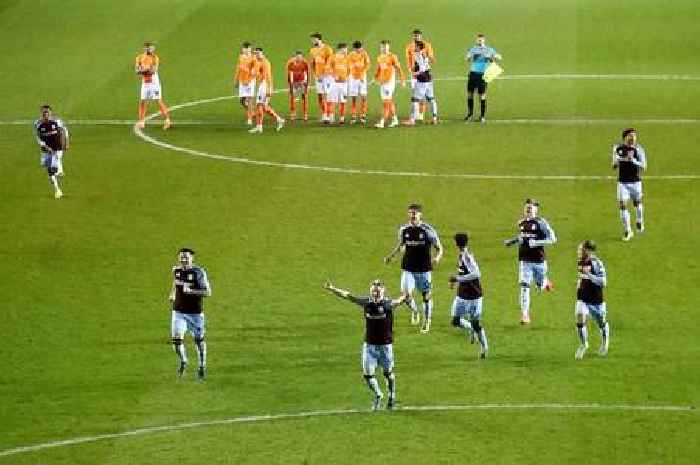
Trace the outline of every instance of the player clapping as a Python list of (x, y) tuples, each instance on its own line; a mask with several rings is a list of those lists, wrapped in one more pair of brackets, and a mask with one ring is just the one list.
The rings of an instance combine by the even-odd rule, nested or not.
[(612, 152), (612, 163), (613, 169), (618, 169), (618, 177), (617, 198), (619, 203), (620, 215), (624, 227), (623, 241), (629, 241), (633, 236), (629, 211), (627, 210), (626, 203), (631, 199), (636, 210), (636, 228), (639, 233), (644, 232), (644, 220), (642, 199), (643, 195), (641, 177), (641, 172), (645, 170), (647, 166), (645, 150), (637, 141), (637, 131), (633, 128), (627, 128), (622, 132), (623, 144), (614, 144)]
[(596, 245), (593, 241), (587, 240), (579, 244), (577, 251), (578, 257), (578, 272), (577, 297), (575, 309), (576, 323), (580, 343), (575, 355), (575, 359), (582, 359), (588, 348), (588, 336), (586, 322), (588, 315), (592, 316), (599, 328), (601, 336), (601, 344), (599, 350), (600, 355), (605, 356), (608, 352), (610, 336), (610, 329), (607, 319), (607, 313), (606, 304), (603, 297), (603, 289), (607, 284), (607, 276), (603, 262), (595, 255)]
[(169, 129), (172, 123), (171, 122), (168, 109), (162, 98), (162, 91), (158, 73), (160, 58), (155, 52), (155, 45), (151, 42), (144, 42), (144, 53), (137, 55), (135, 63), (135, 72), (142, 77), (139, 108), (137, 127), (141, 128), (145, 128), (145, 119), (148, 105), (148, 101), (153, 100), (157, 101), (161, 115), (165, 120), (163, 129)]

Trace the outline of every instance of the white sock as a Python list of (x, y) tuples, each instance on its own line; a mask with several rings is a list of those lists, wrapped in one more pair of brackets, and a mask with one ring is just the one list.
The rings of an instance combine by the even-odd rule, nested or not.
[(483, 351), (488, 351), (488, 341), (486, 335), (485, 328), (484, 330), (483, 326), (477, 334), (480, 343), (482, 347)]
[(205, 367), (206, 365), (206, 353), (207, 355), (206, 341), (199, 341), (201, 342), (196, 342), (196, 347), (198, 355), (199, 361), (199, 366)]
[(365, 379), (369, 388), (373, 393), (376, 396), (381, 396), (382, 394), (379, 384), (377, 380), (374, 376)]
[(628, 210), (626, 209), (621, 209), (620, 211), (620, 215), (625, 231), (629, 231), (631, 230), (630, 221), (630, 215)]
[(473, 330), (473, 329), (470, 322), (467, 320), (463, 318), (460, 318), (459, 320), (459, 324), (460, 328), (466, 329), (470, 334)]
[(412, 312), (418, 312), (417, 304), (416, 303), (415, 299), (411, 298), (407, 303)]
[(644, 220), (643, 219), (643, 203), (642, 205), (641, 203), (636, 206), (636, 221), (643, 224)]
[(521, 286), (520, 291), (520, 302), (521, 312), (528, 315), (530, 306), (530, 287)]
[(58, 179), (56, 175), (50, 175), (49, 178), (50, 182), (56, 191), (60, 190), (59, 184), (58, 183)]
[(182, 342), (178, 344), (174, 344), (173, 343), (174, 349), (178, 357), (181, 362), (187, 363), (187, 359), (186, 350), (184, 344)]
[(411, 105), (411, 119), (414, 120), (418, 119), (419, 115), (419, 102), (412, 102)]
[(430, 103), (432, 115), (433, 117), (437, 117), (438, 115), (438, 111), (437, 102), (435, 99), (431, 99), (433, 100), (430, 100)]
[(604, 326), (600, 328), (601, 338), (604, 345), (607, 348), (609, 344), (610, 331), (609, 324), (606, 322)]
[(579, 338), (580, 339), (581, 345), (587, 345), (588, 341), (587, 327), (585, 325), (583, 326), (577, 327)]

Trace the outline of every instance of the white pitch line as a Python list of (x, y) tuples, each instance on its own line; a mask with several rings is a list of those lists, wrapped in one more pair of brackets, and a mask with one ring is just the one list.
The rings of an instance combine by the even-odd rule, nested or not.
[[(12, 448), (0, 451), (0, 457), (24, 454), (49, 449), (128, 437), (140, 436), (164, 432), (243, 423), (269, 422), (279, 420), (350, 415), (364, 413), (376, 414), (376, 412), (359, 409), (334, 409), (289, 413), (245, 416), (214, 420), (148, 427), (120, 432), (78, 437), (74, 438)], [(407, 406), (396, 408), (391, 414), (398, 412), (430, 412), (453, 411), (498, 410), (576, 410), (601, 411), (678, 412), (695, 412), (696, 408), (692, 406), (682, 405), (649, 405), (605, 404), (591, 403), (587, 404), (525, 403), (523, 404), (497, 404), (463, 405)]]

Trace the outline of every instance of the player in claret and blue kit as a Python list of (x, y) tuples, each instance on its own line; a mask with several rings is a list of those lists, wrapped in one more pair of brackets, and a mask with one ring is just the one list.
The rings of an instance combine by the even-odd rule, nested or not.
[(627, 210), (626, 203), (631, 199), (636, 211), (636, 228), (639, 233), (644, 232), (644, 222), (642, 198), (643, 197), (641, 177), (641, 172), (646, 170), (647, 164), (645, 150), (638, 142), (636, 129), (628, 128), (622, 132), (623, 143), (614, 145), (612, 152), (612, 163), (613, 169), (618, 169), (618, 177), (617, 198), (619, 202), (620, 214), (624, 230), (622, 241), (629, 241), (633, 236), (629, 211)]
[(35, 121), (34, 125), (36, 133), (36, 138), (40, 148), (41, 154), (41, 166), (45, 168), (49, 177), (50, 182), (54, 189), (55, 198), (58, 199), (62, 197), (63, 193), (60, 187), (58, 177), (63, 176), (63, 165), (62, 160), (64, 151), (68, 150), (69, 142), (69, 137), (68, 130), (62, 120), (53, 117), (51, 108), (48, 104), (41, 107), (41, 117)]
[(385, 296), (385, 288), (382, 282), (375, 279), (370, 285), (369, 296), (356, 297), (346, 290), (335, 287), (330, 281), (325, 284), (325, 289), (337, 296), (350, 301), (363, 308), (366, 327), (365, 341), (362, 350), (362, 367), (365, 380), (374, 397), (372, 408), (376, 410), (380, 410), (383, 394), (377, 380), (374, 375), (377, 365), (381, 365), (385, 377), (387, 381), (388, 397), (387, 409), (394, 409), (396, 400), (396, 389), (395, 376), (393, 372), (394, 361), (393, 350), (393, 310), (405, 301), (405, 294), (393, 300)]
[(606, 304), (603, 297), (603, 289), (607, 284), (607, 276), (604, 264), (595, 254), (596, 250), (596, 245), (593, 241), (587, 240), (578, 245), (578, 270), (577, 299), (575, 309), (576, 323), (580, 344), (575, 354), (575, 358), (581, 360), (588, 348), (588, 336), (586, 324), (587, 317), (591, 315), (600, 329), (601, 343), (599, 350), (600, 355), (605, 356), (608, 352), (610, 336), (610, 328), (607, 319), (607, 313)]

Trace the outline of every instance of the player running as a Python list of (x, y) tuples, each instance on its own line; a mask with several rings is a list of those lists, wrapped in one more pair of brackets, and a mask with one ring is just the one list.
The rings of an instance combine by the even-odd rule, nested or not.
[(380, 53), (377, 59), (377, 64), (374, 77), (380, 87), (380, 95), (383, 106), (382, 118), (375, 125), (376, 128), (385, 128), (385, 121), (391, 117), (391, 121), (387, 127), (395, 127), (399, 125), (395, 105), (393, 101), (393, 96), (396, 85), (396, 75), (398, 74), (402, 87), (406, 85), (403, 71), (396, 55), (390, 52), (390, 43), (387, 39), (380, 42)]
[(375, 411), (380, 409), (383, 396), (380, 386), (374, 375), (377, 365), (381, 365), (387, 384), (388, 396), (387, 409), (392, 410), (396, 404), (396, 387), (395, 376), (393, 372), (394, 361), (393, 350), (393, 311), (406, 300), (403, 294), (397, 299), (392, 300), (385, 296), (385, 288), (382, 282), (375, 279), (370, 285), (369, 296), (356, 297), (346, 290), (337, 288), (330, 282), (325, 283), (325, 289), (339, 297), (350, 301), (363, 308), (366, 328), (365, 340), (362, 350), (362, 365), (364, 377), (367, 385), (374, 396), (372, 407)]
[(333, 80), (330, 91), (327, 95), (326, 124), (333, 124), (335, 116), (335, 109), (336, 103), (339, 107), (339, 116), (338, 123), (342, 126), (345, 122), (345, 106), (348, 89), (348, 80), (350, 72), (350, 67), (347, 44), (339, 42), (336, 52), (329, 58), (328, 65), (331, 70)]
[(371, 65), (371, 61), (367, 52), (363, 49), (360, 40), (353, 42), (353, 50), (349, 53), (348, 58), (350, 66), (350, 75), (348, 85), (348, 94), (351, 99), (351, 119), (350, 124), (354, 124), (358, 121), (357, 117), (358, 113), (357, 103), (358, 97), (360, 101), (360, 115), (359, 120), (362, 124), (366, 124), (367, 112), (367, 73)]
[(412, 74), (414, 82), (412, 88), (411, 109), (410, 118), (402, 124), (411, 126), (415, 125), (416, 120), (423, 120), (424, 116), (419, 107), (424, 101), (430, 103), (432, 116), (431, 123), (436, 125), (438, 121), (437, 104), (435, 98), (432, 72), (431, 67), (433, 60), (426, 50), (425, 44), (421, 41), (415, 42), (415, 50), (412, 56), (412, 67), (408, 69)]
[(286, 65), (287, 79), (289, 90), (290, 120), (296, 121), (296, 104), (297, 98), (300, 98), (302, 103), (303, 121), (308, 121), (308, 97), (309, 67), (305, 59), (302, 51), (296, 51), (293, 57), (288, 60)]
[(622, 241), (629, 241), (633, 236), (631, 225), (630, 214), (626, 207), (626, 203), (631, 199), (636, 211), (636, 228), (639, 233), (644, 232), (644, 223), (642, 197), (643, 197), (641, 177), (641, 172), (646, 170), (647, 164), (645, 150), (637, 141), (637, 131), (633, 128), (627, 128), (622, 133), (623, 143), (614, 145), (612, 152), (612, 169), (618, 169), (618, 177), (617, 198), (619, 202), (620, 214), (624, 230)]
[(315, 85), (318, 99), (319, 111), (321, 115), (320, 121), (324, 122), (326, 118), (326, 97), (330, 90), (332, 82), (332, 77), (328, 65), (328, 61), (333, 54), (332, 48), (323, 42), (321, 33), (315, 33), (310, 36), (312, 40), (312, 46), (309, 51), (311, 68), (315, 77)]
[(554, 231), (546, 220), (538, 216), (539, 202), (533, 199), (526, 199), (524, 207), (524, 217), (518, 223), (519, 235), (503, 242), (508, 247), (519, 243), (519, 269), (521, 324), (530, 324), (530, 288), (533, 277), (539, 291), (543, 290), (548, 292), (553, 289), (553, 284), (547, 277), (548, 270), (544, 246), (556, 244), (556, 237)]
[(256, 82), (255, 77), (253, 73), (256, 66), (255, 62), (255, 58), (252, 52), (252, 48), (250, 42), (244, 42), (241, 47), (241, 51), (238, 58), (234, 80), (234, 87), (237, 83), (238, 89), (238, 95), (241, 106), (245, 109), (247, 126), (252, 126), (253, 123), (254, 109), (253, 101), (255, 92)]
[(482, 311), (482, 289), (480, 281), (481, 273), (476, 260), (467, 247), (469, 238), (467, 233), (458, 233), (454, 235), (455, 244), (459, 251), (457, 267), (457, 274), (450, 276), (449, 281), (451, 289), (458, 283), (457, 294), (454, 299), (451, 311), (452, 325), (466, 330), (473, 344), (475, 334), (478, 338), (481, 348), (479, 355), (481, 359), (486, 359), (488, 352), (488, 343), (485, 330), (481, 325)]
[(36, 133), (36, 139), (41, 152), (41, 166), (46, 169), (50, 182), (54, 189), (54, 195), (56, 199), (60, 199), (63, 195), (58, 178), (64, 174), (62, 160), (64, 152), (69, 148), (69, 134), (67, 128), (61, 119), (52, 117), (52, 109), (48, 104), (41, 107), (41, 117), (35, 121), (34, 125)]
[(495, 49), (485, 45), (486, 40), (484, 34), (479, 33), (476, 37), (476, 45), (469, 49), (466, 55), (466, 61), (471, 61), (471, 66), (467, 86), (467, 102), (468, 112), (464, 120), (468, 121), (472, 118), (474, 103), (474, 91), (477, 89), (480, 97), (480, 122), (485, 122), (486, 108), (486, 99), (487, 83), (484, 79), (484, 74), (489, 64), (494, 61), (502, 59), (501, 55), (497, 53)]
[[(420, 321), (417, 305), (413, 297), (413, 293), (416, 288), (422, 293), (424, 317), (421, 332), (428, 333), (430, 329), (433, 305), (432, 294), (432, 276), (431, 272), (434, 264), (437, 265), (443, 256), (443, 248), (437, 233), (433, 227), (422, 221), (422, 206), (418, 204), (411, 204), (408, 208), (409, 222), (398, 229), (398, 242), (394, 249), (383, 259), (387, 265), (399, 251), (403, 251), (401, 283), (401, 292), (406, 295), (407, 305), (412, 309), (411, 324), (418, 325)], [(434, 247), (437, 252), (435, 256), (431, 258), (431, 251)]]
[[(418, 29), (415, 29), (412, 34), (412, 41), (407, 44), (405, 48), (405, 55), (408, 73), (411, 73), (414, 69), (414, 55), (416, 51), (416, 42), (423, 42), (425, 54), (429, 57), (431, 65), (435, 61), (433, 48), (431, 44), (423, 39), (422, 31)], [(418, 115), (415, 119), (420, 121), (424, 120), (424, 115), (427, 105), (424, 99), (420, 101), (420, 107)], [(414, 74), (409, 84), (412, 90), (416, 87), (417, 80)]]
[(185, 334), (188, 330), (192, 334), (198, 355), (199, 363), (197, 374), (198, 380), (203, 380), (206, 376), (206, 354), (205, 329), (205, 319), (203, 311), (203, 298), (211, 296), (211, 287), (208, 280), (206, 271), (202, 268), (193, 264), (195, 251), (188, 248), (181, 248), (178, 253), (179, 266), (173, 267), (173, 282), (169, 298), (172, 305), (172, 320), (171, 324), (172, 342), (179, 361), (179, 366), (177, 372), (178, 377), (183, 377), (188, 361), (184, 341)]
[(142, 79), (137, 127), (143, 129), (145, 126), (145, 120), (149, 100), (156, 100), (158, 104), (161, 116), (165, 119), (163, 129), (168, 130), (172, 125), (168, 109), (162, 98), (162, 91), (158, 73), (159, 65), (159, 57), (155, 52), (155, 45), (151, 42), (144, 42), (144, 53), (137, 55), (135, 62), (135, 70), (137, 74), (142, 76)]
[(249, 133), (263, 133), (263, 121), (264, 113), (268, 114), (274, 118), (276, 122), (276, 130), (279, 131), (284, 127), (285, 120), (277, 114), (270, 104), (270, 98), (274, 91), (271, 64), (264, 54), (262, 47), (256, 47), (254, 53), (256, 64), (254, 75), (257, 77), (258, 83), (256, 102), (257, 111), (256, 126), (249, 130)]
[(603, 262), (595, 255), (596, 245), (593, 241), (587, 240), (579, 244), (577, 251), (578, 255), (578, 270), (577, 299), (575, 309), (576, 323), (580, 344), (575, 354), (575, 358), (581, 360), (588, 348), (588, 336), (586, 322), (588, 315), (592, 316), (599, 328), (601, 336), (601, 344), (598, 353), (604, 357), (608, 353), (610, 334), (610, 328), (606, 318), (607, 316), (606, 304), (603, 298), (603, 289), (607, 284), (607, 276)]

